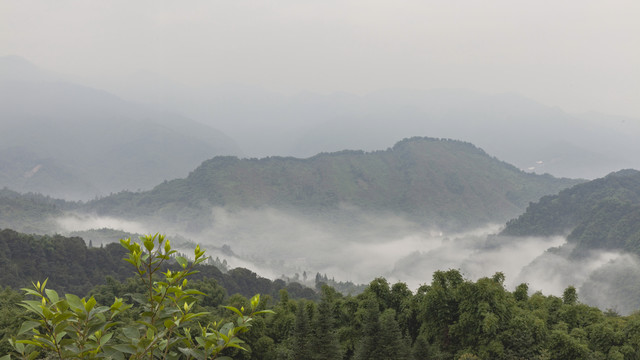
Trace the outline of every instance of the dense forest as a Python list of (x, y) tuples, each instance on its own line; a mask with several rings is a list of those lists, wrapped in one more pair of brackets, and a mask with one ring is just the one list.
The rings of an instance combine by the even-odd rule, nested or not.
[[(127, 280), (131, 275), (131, 270), (126, 262), (121, 261), (126, 251), (117, 243), (112, 243), (99, 247), (88, 247), (83, 239), (78, 237), (67, 237), (59, 235), (50, 236), (29, 235), (6, 229), (0, 231), (0, 263), (3, 270), (0, 274), (0, 286), (9, 286), (15, 289), (28, 286), (34, 281), (48, 279), (50, 286), (61, 291), (77, 294), (87, 294), (96, 286)], [(225, 274), (212, 264), (200, 264), (199, 273), (194, 275), (195, 280), (209, 279), (217, 282), (231, 294), (240, 294), (248, 297), (256, 293), (275, 295), (285, 287), (294, 298), (303, 297), (311, 299), (316, 298), (313, 291), (296, 283), (287, 284), (283, 279), (273, 281), (259, 276), (250, 270), (242, 268), (230, 269)]]
[(49, 232), (53, 232), (56, 230), (55, 217), (62, 216), (65, 210), (70, 210), (77, 207), (79, 204), (32, 193), (23, 194), (4, 188), (0, 190), (0, 228), (8, 228), (27, 233), (37, 233), (41, 234)]
[(615, 249), (628, 251), (640, 255), (640, 171), (632, 170), (622, 170), (608, 175), (602, 178), (568, 188), (555, 195), (544, 196), (537, 202), (530, 204), (525, 213), (507, 223), (501, 235), (518, 236), (539, 236), (566, 235), (569, 242), (577, 245), (575, 252), (593, 249)]
[[(199, 309), (209, 311), (211, 319), (229, 317), (219, 305), (225, 303), (241, 308), (249, 307), (246, 293), (262, 293), (261, 308), (270, 308), (276, 313), (255, 319), (251, 331), (242, 336), (250, 352), (232, 350), (229, 354), (237, 359), (621, 359), (640, 359), (640, 312), (623, 317), (611, 310), (603, 311), (580, 303), (575, 288), (567, 287), (561, 297), (530, 293), (526, 284), (520, 284), (513, 292), (506, 289), (502, 272), (473, 281), (465, 278), (458, 270), (437, 271), (430, 282), (413, 292), (403, 283), (390, 284), (383, 278), (374, 279), (360, 295), (343, 295), (325, 284), (318, 284), (316, 291), (259, 278), (246, 269), (231, 270), (226, 278), (210, 266), (198, 266), (199, 273), (189, 285), (207, 295), (199, 298)], [(24, 282), (50, 275), (50, 288), (81, 290), (72, 283), (84, 284), (88, 290), (76, 293), (80, 295), (93, 295), (99, 304), (108, 304), (116, 297), (135, 298), (135, 293), (143, 291), (138, 278), (119, 278), (118, 261), (126, 268), (129, 264), (119, 259), (126, 252), (115, 244), (99, 248), (87, 248), (79, 238), (40, 237), (4, 230), (2, 234), (3, 252), (24, 251), (23, 259), (38, 259), (36, 268), (25, 263), (20, 266), (31, 271), (27, 274), (15, 269), (1, 281), (5, 287), (0, 298), (1, 332), (5, 337), (0, 350), (8, 351), (7, 335), (15, 334), (26, 314), (17, 304), (24, 296), (6, 284)], [(98, 268), (106, 281), (92, 283), (91, 262), (101, 261)], [(87, 261), (84, 268), (66, 268), (61, 258), (72, 264), (77, 258)], [(124, 312), (122, 322), (135, 320), (134, 312)], [(46, 259), (54, 248), (61, 254), (57, 259)], [(3, 268), (7, 265), (12, 257), (3, 257)], [(16, 251), (11, 244), (27, 245)]]
[(216, 157), (204, 162), (184, 179), (175, 179), (156, 186), (153, 190), (141, 192), (122, 192), (87, 203), (82, 210), (104, 215), (142, 219), (157, 218), (180, 225), (194, 232), (210, 221), (211, 207), (218, 206), (228, 209), (273, 207), (317, 214), (337, 211), (342, 204), (350, 204), (367, 211), (399, 213), (421, 223), (456, 230), (483, 225), (488, 222), (501, 223), (521, 213), (528, 203), (581, 182), (577, 180), (555, 178), (549, 175), (537, 175), (523, 172), (515, 167), (490, 156), (472, 144), (454, 140), (427, 138), (411, 138), (399, 142), (387, 150), (374, 152), (346, 151), (319, 154), (311, 158), (271, 157), (260, 159), (241, 159), (234, 157)]

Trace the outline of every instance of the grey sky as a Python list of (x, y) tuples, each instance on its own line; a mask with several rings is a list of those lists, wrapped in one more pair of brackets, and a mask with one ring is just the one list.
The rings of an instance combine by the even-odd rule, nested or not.
[(515, 1), (511, 0), (465, 1), (360, 0), (196, 1), (85, 1), (67, 0), (45, 1), (17, 1), (1, 0), (0, 5), (0, 55), (20, 55), (42, 67), (83, 78), (95, 84), (126, 78), (139, 70), (146, 70), (187, 85), (205, 85), (231, 82), (254, 85), (281, 92), (313, 91), (324, 93), (339, 91), (361, 94), (385, 88), (466, 88), (487, 92), (513, 91), (572, 112), (597, 111), (640, 118), (640, 2), (636, 0)]

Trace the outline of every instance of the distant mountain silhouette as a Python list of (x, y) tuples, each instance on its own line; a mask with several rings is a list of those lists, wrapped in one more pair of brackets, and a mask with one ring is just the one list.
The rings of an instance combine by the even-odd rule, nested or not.
[(35, 191), (58, 197), (74, 199), (86, 199), (126, 189), (148, 189), (164, 180), (184, 176), (202, 161), (217, 155), (237, 155), (242, 154), (234, 141), (216, 129), (176, 114), (151, 109), (125, 101), (107, 92), (61, 81), (19, 57), (2, 57), (0, 61), (0, 139), (0, 185), (19, 191)]

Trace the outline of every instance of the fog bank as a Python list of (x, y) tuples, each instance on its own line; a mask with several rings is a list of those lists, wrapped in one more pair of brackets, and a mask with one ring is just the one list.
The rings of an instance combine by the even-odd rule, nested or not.
[(564, 289), (571, 285), (579, 289), (580, 300), (586, 303), (627, 313), (638, 307), (633, 291), (633, 279), (640, 280), (640, 262), (630, 255), (611, 251), (590, 252), (578, 258), (572, 255), (573, 245), (567, 244), (565, 237), (505, 237), (494, 235), (500, 231), (500, 225), (490, 224), (472, 231), (457, 233), (445, 233), (437, 229), (424, 227), (394, 214), (370, 213), (351, 206), (344, 206), (336, 213), (313, 216), (270, 208), (230, 210), (218, 207), (211, 210), (211, 226), (201, 233), (187, 233), (170, 224), (145, 224), (116, 218), (76, 215), (57, 219), (62, 232), (106, 228), (112, 228), (134, 233), (164, 232), (195, 241), (206, 249), (209, 256), (227, 261), (230, 268), (245, 267), (267, 278), (299, 278), (306, 272), (306, 285), (313, 286), (316, 273), (325, 274), (331, 279), (365, 284), (377, 277), (383, 276), (392, 283), (402, 281), (413, 289), (431, 282), (433, 272), (438, 270), (459, 269), (467, 279), (474, 280), (501, 272), (505, 275), (507, 289), (512, 290), (520, 283), (528, 283), (530, 292), (541, 291), (546, 295), (561, 296)]

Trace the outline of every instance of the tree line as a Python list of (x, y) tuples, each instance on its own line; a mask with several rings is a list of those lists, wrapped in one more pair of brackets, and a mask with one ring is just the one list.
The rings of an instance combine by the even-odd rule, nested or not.
[[(231, 348), (225, 350), (225, 355), (237, 359), (255, 360), (396, 359), (402, 360), (425, 359), (607, 359), (640, 360), (640, 313), (620, 317), (614, 310), (603, 310), (580, 303), (575, 287), (568, 287), (561, 296), (545, 295), (539, 292), (531, 294), (526, 284), (519, 285), (512, 291), (506, 289), (502, 272), (472, 282), (455, 269), (435, 272), (430, 282), (413, 291), (401, 282), (392, 284), (383, 278), (374, 279), (358, 296), (343, 295), (328, 285), (321, 285), (311, 298), (295, 296), (285, 286), (275, 291), (258, 282), (244, 284), (261, 294), (259, 303), (224, 287), (224, 282), (207, 275), (207, 267), (199, 264), (199, 278), (188, 281), (195, 300), (192, 311), (202, 315), (200, 321), (223, 322), (233, 318), (222, 304), (238, 309), (269, 309), (274, 312), (254, 319), (250, 331), (238, 335), (247, 351)], [(109, 305), (117, 297), (132, 305), (146, 291), (145, 283), (139, 276), (120, 279), (109, 275), (104, 283), (94, 286), (86, 294), (102, 305)], [(26, 297), (20, 292), (6, 286), (0, 295), (0, 332), (4, 339), (0, 345), (0, 352), (5, 353), (10, 349), (7, 339), (18, 332), (21, 323), (28, 317), (27, 310), (17, 305)], [(124, 309), (119, 316), (122, 323), (135, 322), (137, 314), (133, 309)], [(239, 278), (246, 279), (248, 270), (241, 270)], [(180, 269), (181, 261), (172, 264)]]

